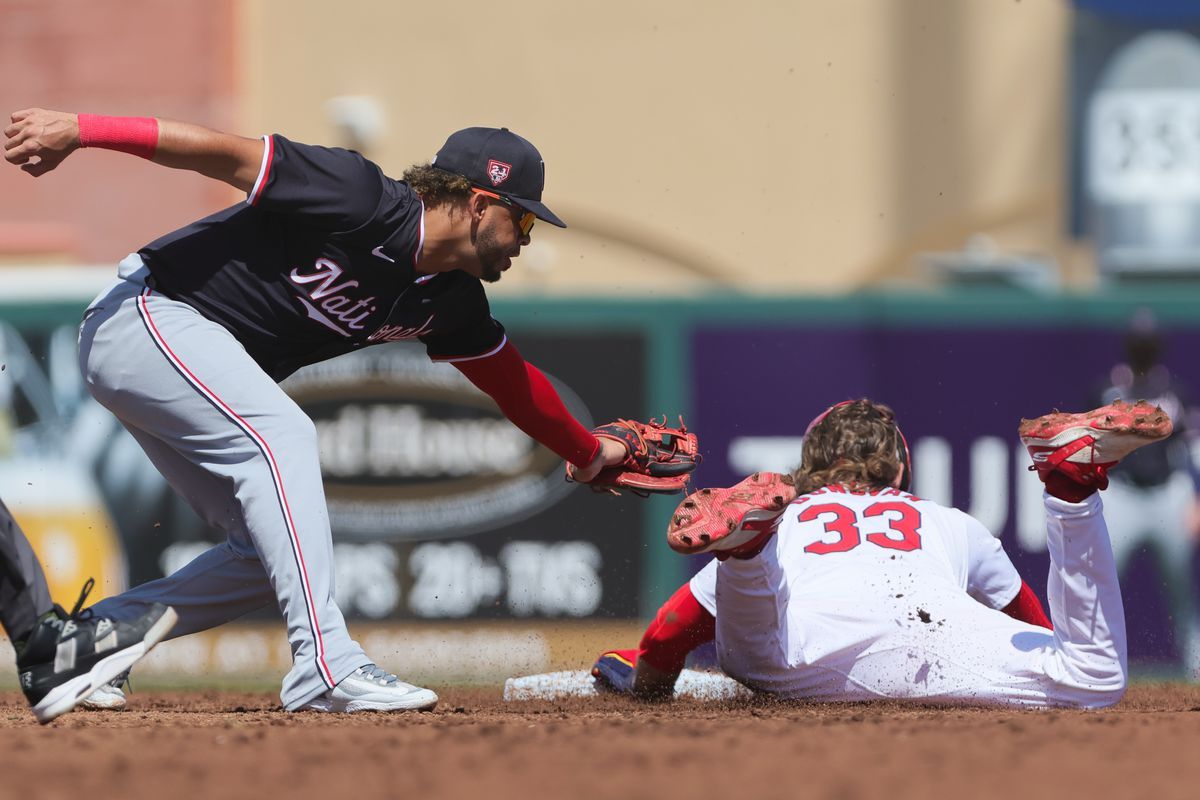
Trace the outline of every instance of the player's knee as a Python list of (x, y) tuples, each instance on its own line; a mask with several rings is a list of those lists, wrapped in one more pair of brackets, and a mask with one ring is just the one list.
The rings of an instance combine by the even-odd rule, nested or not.
[(1074, 702), (1068, 704), (1079, 708), (1097, 710), (1114, 706), (1122, 700), (1125, 694), (1127, 685), (1123, 682), (1118, 685), (1107, 687), (1089, 687), (1088, 691), (1081, 697), (1077, 697)]
[(1098, 708), (1107, 708), (1118, 704), (1123, 698), (1126, 692), (1127, 684), (1123, 683), (1118, 687), (1102, 692), (1095, 707)]
[(1118, 664), (1114, 668), (1110, 674), (1105, 676), (1103, 680), (1090, 683), (1087, 687), (1087, 695), (1085, 700), (1081, 705), (1086, 708), (1099, 709), (1114, 706), (1122, 700), (1127, 690), (1128, 682), (1126, 670)]
[(275, 441), (286, 440), (290, 449), (294, 452), (299, 451), (309, 451), (316, 452), (318, 439), (315, 423), (297, 407), (282, 415), (277, 421), (277, 429), (272, 437)]
[(318, 444), (318, 435), (316, 426), (312, 419), (301, 413), (295, 423), (294, 434), (306, 445), (310, 446), (315, 449)]
[[(1120, 702), (1124, 695), (1128, 684), (1128, 673), (1124, 658), (1111, 651), (1086, 651), (1080, 652), (1070, 649), (1066, 652), (1060, 651), (1058, 659), (1047, 664), (1057, 688), (1052, 694), (1057, 696), (1056, 705), (1090, 709), (1107, 708)], [(1075, 657), (1067, 657), (1069, 652)]]

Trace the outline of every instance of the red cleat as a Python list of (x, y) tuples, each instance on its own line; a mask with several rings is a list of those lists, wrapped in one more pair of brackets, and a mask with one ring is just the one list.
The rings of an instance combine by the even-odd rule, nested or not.
[(717, 558), (749, 558), (758, 554), (775, 531), (784, 510), (796, 498), (796, 491), (787, 477), (776, 473), (759, 472), (728, 489), (704, 489), (691, 494), (677, 507), (667, 531), (668, 544), (675, 551), (684, 554), (714, 553)]
[(1172, 420), (1162, 409), (1145, 401), (1130, 403), (1119, 400), (1109, 405), (1084, 413), (1053, 413), (1031, 420), (1022, 420), (1018, 433), (1033, 459), (1033, 466), (1051, 494), (1075, 502), (1108, 485), (1107, 470), (1137, 448), (1167, 438), (1173, 431)]

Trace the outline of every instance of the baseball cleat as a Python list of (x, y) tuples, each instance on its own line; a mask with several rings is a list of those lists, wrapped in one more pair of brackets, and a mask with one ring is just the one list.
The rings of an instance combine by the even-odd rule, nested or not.
[(431, 711), (438, 703), (438, 696), (432, 691), (400, 681), (396, 675), (388, 673), (374, 664), (366, 664), (344, 679), (333, 688), (298, 709), (326, 712), (393, 711)]
[(667, 531), (668, 544), (674, 551), (684, 554), (714, 553), (718, 558), (750, 558), (758, 553), (774, 533), (783, 511), (797, 496), (789, 477), (777, 473), (759, 472), (752, 475), (729, 489), (703, 489), (688, 496), (677, 507)]
[(80, 610), (95, 582), (89, 578), (70, 616), (58, 608), (39, 623), (24, 645), (17, 660), (20, 684), (38, 721), (44, 724), (69, 711), (99, 689), (127, 671), (169, 633), (177, 620), (177, 613), (168, 606), (156, 603), (135, 619), (128, 621), (97, 617), (88, 609)]
[(1132, 404), (1119, 400), (1111, 404), (1088, 412), (1078, 413), (1055, 412), (1032, 420), (1022, 420), (1018, 433), (1033, 459), (1032, 469), (1037, 471), (1044, 483), (1059, 474), (1091, 491), (1108, 487), (1107, 470), (1137, 448), (1165, 439), (1173, 432), (1172, 420), (1161, 408), (1140, 400)]
[(92, 710), (117, 711), (126, 709), (127, 699), (123, 687), (128, 678), (128, 671), (118, 676), (108, 683), (103, 684), (80, 702), (77, 708)]

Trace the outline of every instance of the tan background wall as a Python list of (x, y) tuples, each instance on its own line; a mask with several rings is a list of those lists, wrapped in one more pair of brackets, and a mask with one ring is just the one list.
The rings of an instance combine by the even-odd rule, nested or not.
[(341, 0), (334, 15), (321, 0), (248, 0), (243, 5), (244, 121), (250, 130), (277, 129), (302, 139), (335, 142), (339, 134), (322, 105), (332, 96), (365, 94), (379, 99), (387, 131), (370, 153), (393, 173), (432, 154), (451, 130), (470, 125), (506, 125), (536, 142), (547, 161), (549, 204), (573, 226), (565, 232), (535, 228), (534, 243), (498, 289), (524, 291), (706, 287), (687, 276), (711, 273), (727, 284), (755, 292), (836, 292), (913, 273), (911, 257), (921, 249), (958, 249), (973, 231), (991, 232), (1002, 247), (1053, 252), (1060, 247), (1066, 6), (1057, 0), (839, 0), (835, 2), (616, 2), (589, 4), (553, 2), (420, 4)]
[[(1061, 233), (1063, 166), (1063, 77), (1068, 9), (1063, 0), (859, 0), (725, 3), (670, 0), (581, 4), (534, 0), (508, 5), (472, 0), (437, 5), (360, 0), (129, 0), (116, 4), (63, 0), (0, 0), (0, 104), (5, 112), (30, 105), (183, 118), (248, 134), (276, 130), (303, 141), (345, 143), (325, 104), (336, 95), (365, 95), (378, 101), (385, 127), (367, 152), (394, 174), (432, 154), (451, 130), (473, 124), (506, 125), (538, 143), (548, 163), (548, 202), (573, 226), (565, 232), (538, 225), (533, 243), (497, 292), (695, 292), (728, 287), (755, 292), (838, 292), (883, 282), (921, 280), (912, 257), (922, 250), (958, 249), (972, 232), (991, 233), (1002, 248), (1068, 255)], [(114, 153), (84, 152), (39, 181), (0, 164), (0, 260), (109, 263), (155, 236), (237, 199), (226, 187)]]
[[(117, 2), (90, 2), (86, 0), (0, 0), (0, 118), (7, 123), (10, 112), (31, 106), (98, 113), (174, 117), (226, 128), (235, 126), (234, 0), (121, 0)], [(112, 263), (151, 239), (231, 202), (233, 189), (192, 175), (170, 171), (123, 154), (91, 151), (74, 155), (61, 169), (36, 180), (0, 161), (0, 262)]]

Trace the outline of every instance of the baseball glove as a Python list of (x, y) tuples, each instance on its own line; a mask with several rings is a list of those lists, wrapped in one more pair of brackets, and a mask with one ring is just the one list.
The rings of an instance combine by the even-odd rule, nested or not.
[[(622, 444), (628, 452), (625, 460), (617, 465), (604, 468), (588, 484), (595, 492), (606, 492), (619, 495), (625, 489), (641, 496), (678, 493), (685, 490), (691, 473), (700, 460), (697, 436), (688, 431), (681, 416), (678, 428), (667, 427), (665, 414), (661, 421), (652, 419), (647, 423), (624, 419), (594, 428), (592, 432), (596, 437), (613, 439)], [(568, 480), (572, 479), (568, 466)]]

